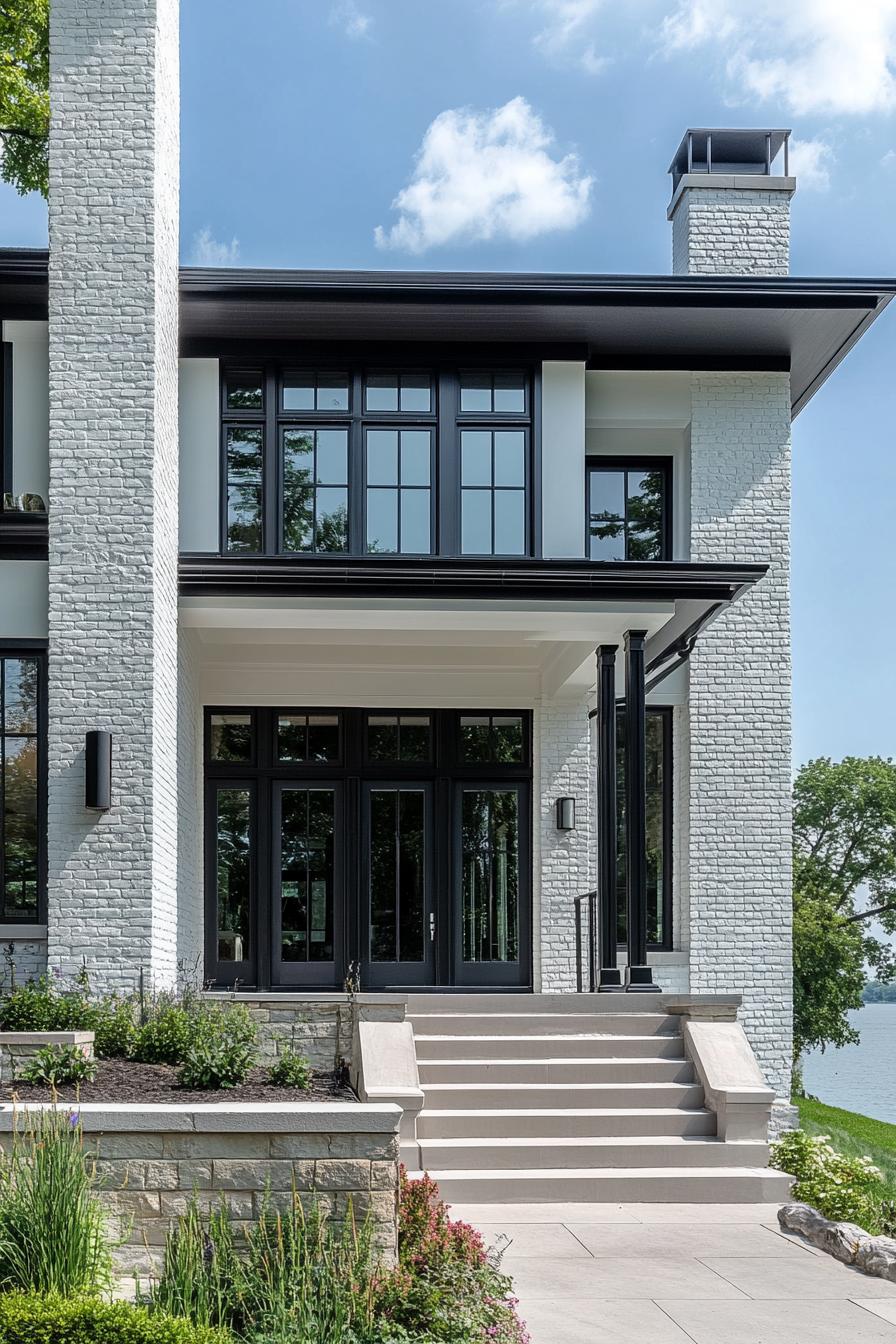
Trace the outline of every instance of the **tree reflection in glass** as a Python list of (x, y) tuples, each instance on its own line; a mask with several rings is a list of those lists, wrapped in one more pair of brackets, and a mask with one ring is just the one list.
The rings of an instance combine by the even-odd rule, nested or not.
[(519, 798), (516, 790), (464, 789), (462, 797), (462, 926), (463, 960), (467, 962), (516, 962), (519, 956)]
[(216, 854), (217, 925), (218, 957), (221, 962), (238, 962), (250, 959), (251, 819), (250, 791), (244, 788), (220, 788), (217, 794)]
[(333, 915), (334, 909), (334, 792), (329, 789), (287, 788), (282, 793), (280, 850), (281, 854), (281, 956), (284, 961), (332, 961), (334, 957)]

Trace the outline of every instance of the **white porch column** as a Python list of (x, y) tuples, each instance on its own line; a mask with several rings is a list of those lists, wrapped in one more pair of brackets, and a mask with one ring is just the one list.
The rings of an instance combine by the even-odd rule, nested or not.
[[(48, 947), (49, 965), (75, 968), (84, 958), (106, 985), (133, 984), (141, 967), (159, 983), (175, 975), (177, 923), (177, 378), (178, 224), (178, 0), (54, 0), (51, 12), (50, 252), (50, 407)], [(112, 810), (90, 813), (84, 808), (84, 736), (92, 727), (109, 729), (113, 738)]]

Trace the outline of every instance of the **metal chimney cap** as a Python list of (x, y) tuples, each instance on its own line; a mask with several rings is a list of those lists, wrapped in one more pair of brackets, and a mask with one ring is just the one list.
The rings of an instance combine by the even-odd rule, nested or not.
[(784, 150), (783, 176), (789, 176), (788, 146), (790, 129), (748, 128), (689, 128), (685, 133), (669, 168), (673, 181), (673, 194), (681, 177), (689, 173), (714, 173), (734, 175), (772, 175), (772, 168), (780, 152)]

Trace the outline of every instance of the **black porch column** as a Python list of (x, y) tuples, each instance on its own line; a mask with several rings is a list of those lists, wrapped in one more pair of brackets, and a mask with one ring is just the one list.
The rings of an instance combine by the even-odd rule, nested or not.
[(597, 648), (597, 878), (600, 962), (599, 991), (609, 992), (621, 990), (621, 977), (617, 965), (617, 793), (615, 663), (618, 646), (606, 644)]
[(631, 992), (660, 992), (652, 980), (651, 970), (647, 963), (647, 899), (645, 652), (646, 631), (628, 631), (625, 636), (625, 822), (626, 848), (627, 950), (626, 991)]

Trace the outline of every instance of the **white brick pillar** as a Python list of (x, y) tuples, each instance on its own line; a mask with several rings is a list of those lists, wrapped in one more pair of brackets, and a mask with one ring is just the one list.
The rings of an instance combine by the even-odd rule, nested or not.
[(795, 189), (795, 179), (762, 177), (744, 178), (691, 174), (682, 177), (668, 210), (673, 232), (673, 273), (679, 275), (748, 275), (787, 276), (789, 269), (790, 223), (790, 201)]
[(701, 634), (690, 660), (688, 784), (688, 819), (679, 837), (687, 849), (691, 991), (743, 991), (743, 1022), (769, 1083), (781, 1097), (789, 1097), (792, 1025), (791, 900), (791, 673), (789, 599), (790, 387), (788, 374), (695, 373), (692, 378), (691, 472), (691, 551), (693, 561), (769, 563), (769, 574)]
[[(141, 967), (158, 982), (170, 981), (175, 972), (177, 927), (177, 364), (178, 240), (178, 8), (176, 0), (54, 0), (51, 10), (49, 257), (50, 405), (48, 948), (50, 966), (76, 967), (84, 957), (106, 984), (133, 984)], [(91, 813), (84, 808), (84, 737), (90, 728), (108, 728), (113, 738), (112, 810)]]

